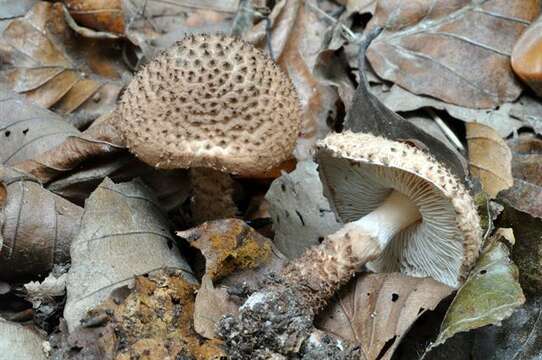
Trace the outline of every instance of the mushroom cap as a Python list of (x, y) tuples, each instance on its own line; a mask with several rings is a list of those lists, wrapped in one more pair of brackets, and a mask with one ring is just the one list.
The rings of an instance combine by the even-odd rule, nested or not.
[(417, 206), (422, 220), (397, 233), (378, 259), (367, 265), (372, 270), (382, 272), (392, 272), (399, 271), (405, 274), (418, 277), (429, 276), (452, 287), (458, 287), (474, 263), (479, 254), (482, 238), (479, 218), (473, 200), (461, 182), (456, 179), (447, 169), (427, 153), (413, 146), (364, 133), (347, 132), (330, 135), (318, 143), (318, 156), (322, 180), (337, 214), (343, 222), (355, 221), (377, 208), (394, 189), (407, 196)]
[(172, 47), (164, 51), (142, 69), (128, 86), (120, 102), (121, 121), (118, 126), (119, 131), (124, 137), (129, 149), (146, 163), (161, 168), (206, 167), (235, 174), (248, 175), (262, 172), (280, 163), (290, 157), (300, 130), (301, 115), (298, 97), (288, 76), (269, 58), (260, 50), (238, 39), (222, 35), (191, 35), (178, 42)]

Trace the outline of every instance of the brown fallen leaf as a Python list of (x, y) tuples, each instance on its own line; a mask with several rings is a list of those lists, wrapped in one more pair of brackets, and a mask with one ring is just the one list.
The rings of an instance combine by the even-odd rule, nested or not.
[(118, 134), (114, 127), (118, 115), (116, 111), (104, 114), (93, 123), (93, 125), (84, 132), (77, 135), (66, 137), (63, 142), (41, 153), (37, 153), (29, 159), (14, 164), (14, 167), (37, 178), (43, 183), (47, 183), (56, 178), (75, 168), (87, 160), (117, 152), (125, 148), (124, 142)]
[(72, 17), (81, 25), (97, 31), (114, 33), (115, 34), (124, 34), (124, 21), (122, 9), (122, 0), (65, 0), (63, 1)]
[(62, 3), (51, 3), (42, 1), (37, 3), (24, 17), (12, 20), (5, 28), (0, 37), (0, 45), (4, 50), (3, 58), (6, 65), (0, 70), (0, 77), (2, 85), (20, 93), (44, 107), (51, 108), (62, 114), (70, 114), (77, 113), (77, 117), (85, 118), (91, 121), (100, 115), (113, 109), (121, 88), (130, 77), (130, 73), (123, 62), (119, 44), (115, 42), (82, 38), (76, 35), (67, 25), (64, 19), (64, 8)]
[(11, 165), (17, 162), (30, 159), (52, 148), (61, 143), (70, 136), (77, 136), (80, 132), (56, 114), (41, 107), (29, 101), (22, 96), (12, 91), (2, 88), (0, 91), (0, 164), (7, 165)]
[(224, 315), (229, 314), (237, 315), (239, 305), (231, 300), (226, 287), (222, 286), (214, 286), (213, 282), (208, 276), (204, 275), (202, 279), (201, 285), (197, 292), (194, 311), (194, 327), (196, 332), (205, 338), (212, 339), (216, 339), (216, 325)]
[(145, 62), (154, 57), (157, 51), (170, 46), (185, 37), (186, 33), (228, 33), (233, 23), (234, 16), (238, 9), (239, 1), (235, 0), (218, 1), (210, 0), (172, 0), (168, 1), (154, 0), (122, 0), (125, 28), (125, 36), (141, 49), (142, 57), (141, 62)]
[(70, 261), (70, 244), (78, 232), (83, 209), (44, 189), (38, 181), (25, 174), (6, 167), (0, 167), (0, 278), (6, 280), (28, 280), (46, 274), (52, 269), (54, 264), (64, 264)]
[(322, 83), (314, 76), (313, 72), (325, 32), (329, 25), (328, 21), (309, 8), (309, 3), (300, 0), (278, 2), (273, 11), (280, 10), (277, 14), (272, 13), (270, 17), (275, 15), (271, 36), (271, 45), (274, 57), (278, 63), (290, 76), (298, 94), (302, 107), (303, 121), (300, 135), (296, 149), (294, 153), (297, 159), (311, 158), (310, 152), (316, 140), (325, 136), (329, 130), (327, 123), (330, 114), (337, 113), (336, 102), (338, 98), (336, 89), (329, 84)]
[(139, 178), (153, 191), (163, 209), (168, 212), (178, 209), (189, 198), (191, 189), (188, 171), (184, 169), (168, 170), (158, 170), (142, 162), (129, 154), (117, 154), (112, 157), (107, 157), (99, 161), (93, 161), (82, 168), (78, 168), (76, 172), (52, 182), (47, 185), (47, 189), (63, 197), (76, 204), (83, 206), (84, 202), (106, 177), (117, 183)]
[(244, 270), (252, 270), (257, 268), (262, 264), (268, 263), (272, 259), (273, 249), (272, 242), (258, 233), (241, 220), (235, 219), (225, 219), (207, 222), (197, 227), (182, 231), (178, 231), (177, 235), (185, 239), (194, 247), (200, 250), (206, 260), (205, 265), (205, 274), (210, 279), (215, 281), (237, 272)]
[(539, 17), (536, 21), (531, 24), (518, 40), (514, 47), (511, 60), (511, 63), (515, 73), (539, 95), (542, 97), (542, 17)]
[(520, 95), (521, 88), (511, 69), (510, 58), (513, 46), (521, 34), (540, 12), (540, 0), (515, 0), (504, 2), (497, 0), (476, 1), (470, 0), (459, 0), (452, 3), (446, 0), (424, 0), (413, 2), (394, 0), (379, 1), (374, 17), (368, 25), (368, 29), (378, 26), (384, 27), (385, 31), (369, 48), (368, 57), (375, 71), (380, 77), (394, 82), (414, 93), (429, 95), (453, 104), (476, 108), (485, 108), (494, 107), (508, 101), (512, 101)]
[(512, 163), (512, 171), (514, 179), (514, 183), (513, 187), (499, 194), (499, 198), (507, 204), (520, 211), (527, 213), (533, 217), (542, 219), (542, 140), (531, 134), (526, 133), (521, 135), (515, 139), (511, 139), (508, 143), (513, 152)]
[(469, 164), (472, 175), (480, 180), (483, 189), (493, 200), (500, 191), (508, 189), (513, 185), (514, 181), (512, 177), (511, 165), (512, 155), (510, 150), (505, 141), (490, 127), (476, 123), (467, 123), (466, 126), (468, 148)]
[(340, 291), (339, 299), (330, 306), (320, 317), (317, 323), (318, 328), (335, 334), (360, 345), (365, 359), (370, 360), (390, 359), (399, 344), (412, 325), (424, 312), (434, 309), (442, 299), (451, 294), (452, 289), (430, 278), (415, 278), (396, 273), (385, 274), (365, 274), (354, 280), (347, 286)]
[(133, 277), (163, 268), (173, 268), (183, 273), (188, 282), (196, 282), (189, 266), (179, 252), (169, 229), (169, 225), (151, 191), (138, 180), (126, 183), (115, 184), (107, 178), (93, 193), (86, 202), (79, 234), (73, 242), (70, 251), (72, 263), (68, 276), (66, 306), (64, 310), (64, 317), (70, 330), (75, 329), (88, 310), (105, 300), (115, 288), (133, 284)]

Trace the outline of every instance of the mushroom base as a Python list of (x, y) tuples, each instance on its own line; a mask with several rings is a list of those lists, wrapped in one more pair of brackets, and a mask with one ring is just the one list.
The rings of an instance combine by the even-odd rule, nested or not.
[(311, 308), (303, 301), (302, 290), (298, 287), (280, 279), (272, 279), (272, 283), (267, 288), (251, 295), (240, 309), (239, 317), (227, 316), (219, 323), (218, 333), (224, 341), (227, 353), (233, 359), (261, 360), (266, 359), (326, 359), (349, 360), (360, 359), (359, 347), (354, 346), (335, 336), (321, 332), (313, 327), (314, 314)]
[[(264, 288), (250, 297), (241, 308), (237, 318), (230, 316), (220, 321), (218, 334), (225, 340), (228, 355), (236, 359), (281, 359), (280, 355), (295, 359), (360, 359), (359, 349), (343, 340), (321, 332), (312, 327), (315, 314), (326, 305), (330, 297), (361, 268), (363, 264), (377, 257), (381, 252), (378, 242), (369, 236), (359, 232), (357, 226), (352, 223), (346, 225), (339, 231), (327, 237), (321, 245), (310, 249), (300, 258), (285, 267), (279, 277), (270, 279)], [(364, 252), (364, 256), (354, 256), (354, 249)]]

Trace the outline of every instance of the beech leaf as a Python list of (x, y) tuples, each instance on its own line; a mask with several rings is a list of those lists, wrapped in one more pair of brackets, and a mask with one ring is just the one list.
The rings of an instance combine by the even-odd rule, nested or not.
[(0, 166), (0, 278), (7, 280), (17, 280), (33, 278), (39, 275), (44, 275), (52, 269), (54, 264), (67, 264), (70, 259), (70, 244), (78, 232), (83, 209), (58, 196), (43, 188), (37, 180), (13, 169)]
[(491, 198), (495, 198), (500, 191), (510, 188), (514, 182), (512, 175), (511, 165), (512, 155), (510, 150), (505, 141), (490, 127), (476, 123), (468, 123), (466, 126), (470, 169), (473, 176), (478, 178), (481, 182), (482, 188)]
[(5, 28), (0, 37), (0, 44), (5, 50), (5, 64), (0, 71), (0, 79), (2, 84), (25, 96), (46, 108), (53, 108), (57, 112), (64, 114), (78, 112), (78, 116), (91, 121), (114, 108), (119, 92), (131, 75), (123, 62), (119, 47), (110, 42), (81, 38), (69, 28), (65, 21), (63, 3), (36, 2), (24, 17), (12, 20)]
[(475, 108), (490, 108), (515, 99), (521, 94), (521, 87), (511, 69), (510, 58), (514, 44), (522, 33), (540, 13), (539, 0), (459, 0), (451, 3), (447, 0), (424, 0), (413, 2), (397, 0), (384, 0), (379, 2), (375, 15), (368, 27), (383, 26), (386, 30), (369, 48), (368, 57), (376, 73), (384, 79), (395, 82), (413, 93), (428, 95), (458, 105)]
[(440, 110), (445, 110), (452, 117), (467, 122), (475, 122), (483, 124), (493, 128), (501, 137), (505, 137), (529, 123), (525, 120), (518, 116), (514, 116), (514, 112), (524, 107), (519, 103), (526, 95), (522, 96), (518, 102), (514, 103), (504, 103), (497, 109), (488, 108), (486, 109), (474, 109), (451, 104), (445, 102), (428, 96), (414, 94), (397, 85), (393, 85), (389, 91), (382, 91), (383, 85), (377, 85), (370, 88), (379, 98), (382, 102), (392, 110), (398, 112), (407, 112), (429, 107)]
[(365, 274), (354, 280), (346, 287), (341, 290), (338, 301), (333, 302), (330, 307), (320, 318), (317, 324), (319, 328), (335, 334), (360, 345), (366, 360), (391, 359), (395, 350), (412, 325), (425, 311), (432, 310), (439, 304), (441, 300), (451, 294), (453, 289), (430, 278), (418, 278), (406, 276), (399, 273), (386, 273), (384, 274)]
[(275, 233), (274, 242), (282, 253), (291, 259), (300, 256), (308, 247), (319, 244), (324, 237), (338, 230), (341, 226), (323, 193), (323, 187), (317, 169), (317, 164), (310, 160), (298, 162), (296, 168), (293, 172), (285, 174), (273, 181), (265, 197), (270, 205), (269, 211), (273, 220), (273, 228)]
[(456, 295), (446, 314), (442, 324), (440, 332), (436, 340), (429, 349), (437, 347), (459, 332), (465, 332), (488, 325), (499, 325), (501, 321), (509, 317), (513, 311), (526, 301), (521, 287), (518, 281), (518, 269), (509, 258), (510, 252), (497, 232), (495, 236), (490, 238), (476, 265), (465, 282)]
[(67, 137), (71, 136), (78, 135), (79, 131), (56, 114), (37, 105), (26, 99), (22, 96), (14, 92), (4, 88), (0, 88), (0, 163), (6, 165), (11, 165), (17, 162), (32, 158), (62, 143)]
[(148, 273), (163, 268), (178, 269), (190, 283), (195, 281), (190, 268), (175, 246), (175, 242), (169, 230), (169, 223), (162, 213), (151, 191), (138, 180), (126, 183), (115, 184), (107, 178), (92, 194), (86, 202), (80, 232), (72, 244), (71, 249), (72, 265), (68, 274), (66, 307), (63, 313), (69, 328), (74, 330), (89, 309), (99, 304), (116, 288), (132, 284), (134, 276)]

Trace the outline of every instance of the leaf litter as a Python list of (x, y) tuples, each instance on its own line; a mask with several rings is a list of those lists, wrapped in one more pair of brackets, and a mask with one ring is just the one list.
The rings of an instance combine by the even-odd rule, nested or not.
[[(415, 359), (422, 353), (410, 353), (407, 344), (423, 336), (419, 345), (431, 345), (424, 355), (458, 359), (465, 354), (495, 358), (535, 359), (538, 355), (542, 258), (540, 247), (540, 138), (542, 101), (536, 93), (536, 78), (527, 77), (510, 59), (514, 45), (541, 11), (539, 0), (503, 2), (497, 0), (405, 3), (392, 0), (364, 1), (229, 1), (219, 2), (118, 0), (113, 2), (68, 0), (61, 2), (25, 1), (3, 7), (0, 11), (0, 145), (1, 172), (0, 197), (0, 266), (3, 270), (0, 312), (12, 322), (0, 320), (5, 354), (26, 350), (29, 358), (82, 359), (175, 358), (212, 359), (227, 358), (231, 347), (223, 326), (225, 318), (243, 316), (261, 291), (280, 284), (282, 274), (306, 252), (343, 227), (336, 212), (334, 198), (319, 177), (321, 157), (315, 156), (315, 145), (330, 133), (343, 131), (370, 132), (427, 152), (443, 164), (475, 195), (483, 221), (485, 245), (476, 265), (457, 292), (435, 280), (396, 273), (370, 273), (364, 268), (335, 295), (309, 328), (311, 341), (299, 343), (288, 356), (256, 352), (246, 358)], [(216, 33), (235, 34), (258, 47), (288, 74), (298, 95), (303, 122), (295, 149), (287, 162), (261, 176), (210, 176), (205, 169), (156, 170), (129, 153), (116, 128), (120, 114), (114, 111), (123, 88), (149, 60), (190, 33)], [(463, 341), (462, 332), (471, 335), (472, 342)], [(251, 344), (238, 344), (245, 354)]]

